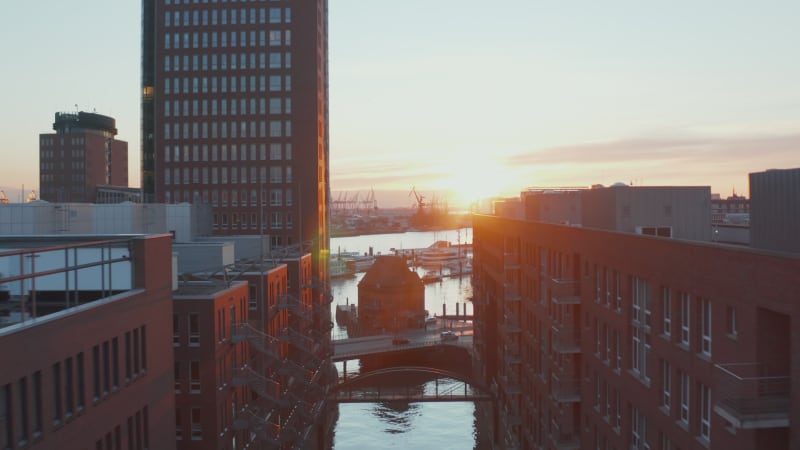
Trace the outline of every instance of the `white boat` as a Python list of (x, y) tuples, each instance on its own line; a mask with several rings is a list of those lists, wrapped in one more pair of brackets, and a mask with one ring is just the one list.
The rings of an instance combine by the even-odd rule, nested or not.
[(468, 258), (466, 254), (462, 252), (460, 246), (452, 246), (448, 241), (436, 241), (435, 243), (420, 252), (416, 257), (416, 263), (421, 266), (426, 267), (456, 267), (460, 261), (462, 265), (468, 262)]

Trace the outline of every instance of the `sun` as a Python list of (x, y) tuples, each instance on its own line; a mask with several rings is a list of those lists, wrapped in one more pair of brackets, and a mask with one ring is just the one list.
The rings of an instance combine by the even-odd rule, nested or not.
[(481, 199), (503, 195), (512, 188), (513, 181), (510, 176), (511, 170), (495, 161), (488, 159), (481, 160), (471, 158), (465, 159), (449, 164), (450, 170), (449, 174), (442, 182), (442, 189), (447, 191), (450, 204), (454, 206), (468, 207)]

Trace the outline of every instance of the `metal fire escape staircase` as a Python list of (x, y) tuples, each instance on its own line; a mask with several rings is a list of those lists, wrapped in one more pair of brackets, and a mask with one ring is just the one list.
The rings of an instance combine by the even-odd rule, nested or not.
[[(268, 317), (273, 320), (280, 311), (288, 311), (288, 326), (281, 329), (277, 336), (272, 336), (247, 324), (238, 324), (234, 326), (232, 342), (247, 340), (252, 350), (250, 364), (236, 370), (233, 386), (247, 385), (258, 397), (248, 404), (244, 413), (240, 414), (234, 422), (234, 427), (238, 429), (248, 429), (270, 446), (281, 449), (299, 449), (304, 447), (322, 411), (328, 391), (324, 376), (329, 369), (329, 347), (321, 330), (316, 324), (330, 315), (320, 314), (320, 308), (330, 308), (328, 304), (306, 304), (296, 297), (288, 294), (281, 296), (278, 304), (268, 309)], [(288, 357), (282, 356), (281, 347), (288, 345)]]

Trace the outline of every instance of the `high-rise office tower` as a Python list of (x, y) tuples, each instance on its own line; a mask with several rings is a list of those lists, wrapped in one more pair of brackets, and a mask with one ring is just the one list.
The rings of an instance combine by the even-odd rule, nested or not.
[[(330, 363), (330, 293), (327, 285), (329, 172), (328, 123), (327, 0), (142, 0), (142, 145), (141, 178), (144, 202), (184, 202), (209, 204), (213, 209), (213, 232), (221, 235), (250, 234), (268, 236), (271, 249), (286, 249), (275, 256), (284, 259), (312, 253), (310, 268), (289, 280), (288, 294), (295, 300), (284, 306), (301, 308), (310, 330), (301, 336), (283, 336), (283, 345), (293, 344), (281, 373), (301, 366), (320, 374)], [(254, 424), (281, 423), (286, 419), (285, 400), (262, 407)], [(305, 431), (293, 437), (278, 433), (264, 433), (264, 425), (253, 429), (262, 440), (302, 442)], [(263, 318), (255, 339), (269, 339), (269, 318)], [(306, 429), (317, 421), (316, 415), (309, 414), (301, 428)], [(325, 386), (334, 378), (328, 374), (314, 382)], [(273, 373), (260, 372), (259, 377), (282, 377)]]
[(114, 119), (104, 115), (82, 112), (72, 112), (56, 113), (53, 125), (54, 133), (40, 134), (40, 198), (52, 202), (96, 202), (98, 186), (128, 187), (128, 142), (116, 140), (117, 130)]
[(142, 119), (142, 184), (144, 202), (185, 202), (210, 204), (213, 208), (215, 234), (265, 234), (274, 248), (311, 242), (314, 255), (327, 248), (328, 148), (328, 125), (327, 0), (296, 1), (290, 0), (143, 0)]

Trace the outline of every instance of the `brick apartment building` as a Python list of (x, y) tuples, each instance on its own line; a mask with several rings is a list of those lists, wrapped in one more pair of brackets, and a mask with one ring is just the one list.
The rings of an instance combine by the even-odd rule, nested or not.
[(754, 249), (530, 221), (513, 217), (475, 216), (473, 225), (476, 372), (497, 392), (502, 440), (505, 448), (534, 449), (657, 449), (668, 450), (800, 448), (800, 434), (790, 426), (800, 422), (799, 357), (792, 349), (800, 344), (796, 320), (800, 287), (800, 256)]
[(39, 173), (40, 199), (52, 202), (95, 202), (98, 197), (98, 189), (111, 187), (128, 188), (128, 142), (115, 139), (117, 132), (115, 120), (108, 116), (80, 111), (76, 113), (56, 113), (53, 127), (55, 133), (40, 134)]
[(175, 398), (175, 437), (177, 441), (177, 449), (209, 449), (230, 450), (239, 444), (246, 445), (251, 441), (249, 434), (232, 426), (235, 416), (248, 401), (249, 391), (244, 387), (233, 383), (234, 370), (247, 364), (249, 358), (247, 345), (240, 341), (235, 343), (232, 338), (238, 324), (247, 323), (248, 303), (248, 284), (244, 282), (229, 283), (209, 281), (182, 283), (173, 294), (173, 331)]
[(0, 358), (3, 362), (0, 372), (0, 448), (61, 449), (174, 449), (174, 397), (172, 393), (172, 347), (170, 343), (170, 317), (172, 313), (171, 238), (168, 234), (144, 237), (52, 237), (0, 238), (0, 281), (6, 294), (0, 302)]

